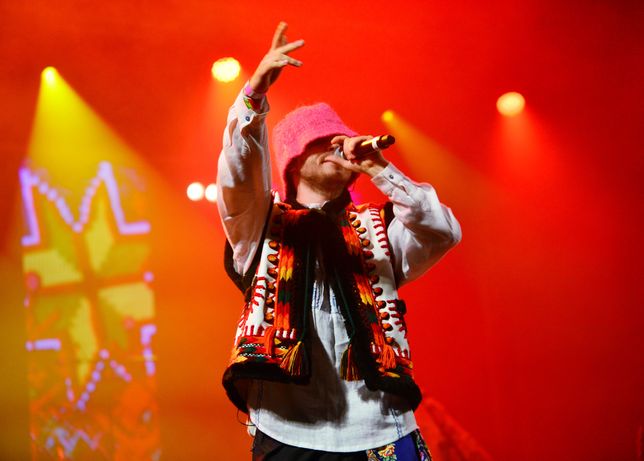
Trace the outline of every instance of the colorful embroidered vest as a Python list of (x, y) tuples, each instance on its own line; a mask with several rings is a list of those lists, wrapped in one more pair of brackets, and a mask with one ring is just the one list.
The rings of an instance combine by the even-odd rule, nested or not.
[[(340, 374), (344, 380), (364, 380), (369, 389), (386, 391), (404, 397), (414, 410), (421, 401), (421, 392), (413, 380), (410, 354), (404, 317), (406, 304), (398, 298), (395, 278), (386, 230), (385, 206), (369, 204), (354, 206), (347, 193), (318, 211), (279, 202), (273, 204), (265, 229), (263, 241), (255, 258), (256, 269), (251, 282), (228, 272), (247, 296), (238, 326), (230, 363), (224, 374), (223, 383), (229, 398), (242, 411), (247, 412), (246, 399), (248, 380), (259, 379), (298, 383), (307, 383), (310, 377), (310, 354), (308, 314), (311, 304), (316, 255), (320, 256), (346, 325), (350, 343), (342, 358)], [(227, 248), (227, 266), (231, 267), (232, 252)]]

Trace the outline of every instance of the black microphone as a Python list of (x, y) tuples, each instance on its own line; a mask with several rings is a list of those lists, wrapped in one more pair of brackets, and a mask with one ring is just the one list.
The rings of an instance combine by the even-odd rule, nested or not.
[[(363, 141), (357, 145), (354, 151), (355, 155), (359, 157), (375, 152), (373, 151), (384, 149), (389, 147), (395, 143), (395, 138), (391, 135), (381, 135), (368, 140)], [(342, 147), (338, 147), (335, 151), (334, 154), (341, 157), (345, 159)]]

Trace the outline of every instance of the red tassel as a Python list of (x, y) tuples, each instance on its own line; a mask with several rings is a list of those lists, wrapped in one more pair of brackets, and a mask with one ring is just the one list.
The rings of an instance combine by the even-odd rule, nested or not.
[(361, 379), (358, 369), (355, 362), (355, 358), (352, 353), (352, 344), (349, 345), (342, 355), (340, 367), (340, 375), (342, 379), (349, 381), (357, 381)]
[(302, 374), (306, 362), (305, 353), (302, 341), (298, 341), (296, 345), (291, 348), (284, 356), (280, 365), (280, 367), (286, 371), (289, 375), (294, 376), (298, 376)]

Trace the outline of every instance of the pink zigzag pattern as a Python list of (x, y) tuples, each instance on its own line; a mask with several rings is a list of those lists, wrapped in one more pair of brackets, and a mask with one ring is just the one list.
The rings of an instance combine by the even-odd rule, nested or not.
[(80, 442), (83, 442), (94, 452), (99, 446), (101, 435), (99, 434), (92, 437), (87, 433), (80, 429), (73, 428), (73, 432), (61, 427), (57, 427), (52, 430), (51, 434), (48, 438), (46, 444), (48, 449), (53, 448), (56, 444), (56, 440), (63, 447), (66, 457), (72, 455)]
[(75, 219), (64, 197), (60, 196), (58, 192), (29, 168), (25, 167), (20, 168), (19, 174), (28, 230), (26, 235), (22, 236), (22, 243), (25, 247), (37, 245), (41, 240), (40, 229), (34, 205), (34, 189), (56, 205), (58, 211), (65, 221), (75, 232), (81, 233), (88, 221), (91, 203), (101, 182), (105, 184), (119, 232), (126, 235), (144, 234), (150, 232), (150, 223), (146, 221), (127, 222), (122, 207), (118, 188), (110, 162), (103, 161), (99, 165), (97, 174), (91, 181), (85, 192), (80, 206), (78, 219)]

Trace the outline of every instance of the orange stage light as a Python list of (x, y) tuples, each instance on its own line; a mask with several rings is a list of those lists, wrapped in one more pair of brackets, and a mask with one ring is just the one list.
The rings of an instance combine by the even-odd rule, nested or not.
[(204, 198), (204, 187), (201, 183), (197, 182), (192, 182), (187, 188), (186, 192), (189, 199), (193, 201), (198, 201)]
[(524, 110), (525, 104), (525, 99), (520, 93), (516, 92), (507, 92), (498, 98), (496, 105), (499, 112), (503, 115), (507, 117), (511, 117), (515, 116), (519, 114)]
[(213, 64), (212, 69), (212, 74), (215, 79), (221, 82), (231, 82), (235, 80), (239, 75), (241, 70), (241, 66), (237, 60), (231, 57), (226, 57), (218, 60)]
[(212, 183), (205, 188), (205, 190), (204, 195), (206, 200), (210, 202), (216, 202), (217, 198), (217, 188), (216, 184)]

